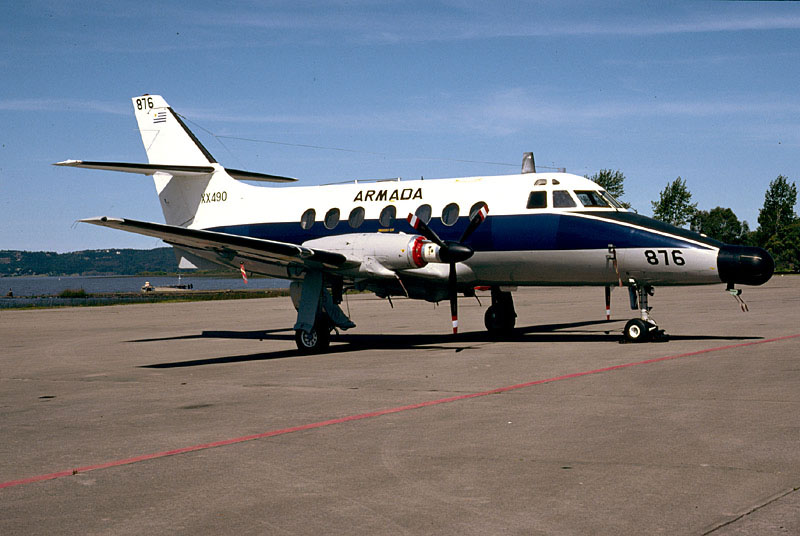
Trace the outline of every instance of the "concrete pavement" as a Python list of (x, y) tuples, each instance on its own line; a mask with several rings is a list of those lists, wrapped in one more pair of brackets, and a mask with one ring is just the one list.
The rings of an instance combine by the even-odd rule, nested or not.
[(370, 295), (349, 296), (349, 309), (358, 327), (334, 340), (330, 355), (296, 356), (291, 330), (295, 313), (288, 298), (0, 312), (0, 529), (1, 534), (656, 534), (800, 534), (800, 313), (800, 277), (777, 277), (762, 287), (744, 289), (751, 312), (743, 313), (722, 287), (656, 288), (653, 315), (672, 338), (663, 344), (619, 344), (619, 331), (630, 316), (625, 289), (614, 291), (613, 322), (606, 323), (602, 288), (521, 288), (515, 295), (519, 330), (511, 341), (494, 341), (484, 333), (482, 316), (489, 298), (460, 300), (462, 336), (451, 337), (448, 307), (394, 299), (394, 307)]

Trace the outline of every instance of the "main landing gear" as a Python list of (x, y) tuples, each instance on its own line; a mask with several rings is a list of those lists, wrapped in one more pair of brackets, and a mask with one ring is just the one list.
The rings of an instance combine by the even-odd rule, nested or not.
[(512, 334), (517, 316), (515, 311), (511, 292), (501, 290), (500, 287), (493, 286), (491, 289), (491, 295), (492, 305), (486, 309), (484, 319), (486, 328), (491, 335), (498, 336), (506, 336)]
[(640, 310), (640, 318), (635, 318), (628, 321), (625, 326), (623, 333), (625, 341), (633, 343), (650, 341), (665, 340), (666, 336), (663, 330), (659, 329), (655, 321), (650, 317), (649, 313), (652, 308), (648, 306), (648, 296), (654, 295), (654, 287), (647, 285), (641, 285), (630, 279), (629, 291), (631, 310)]
[(293, 304), (298, 312), (297, 321), (294, 326), (296, 346), (301, 354), (313, 354), (326, 352), (329, 348), (331, 331), (338, 329), (348, 330), (356, 325), (346, 316), (339, 306), (342, 301), (343, 290), (341, 281), (329, 281), (330, 292), (326, 286), (322, 272), (315, 270), (306, 270), (303, 281), (293, 281), (290, 286), (290, 293)]

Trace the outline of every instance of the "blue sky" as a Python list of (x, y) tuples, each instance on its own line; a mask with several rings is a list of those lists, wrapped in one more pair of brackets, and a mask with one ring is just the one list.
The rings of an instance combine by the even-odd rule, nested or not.
[(319, 2), (277, 1), (175, 3), (145, 0), (132, 2), (34, 0), (4, 3), (0, 29), (0, 249), (67, 251), (124, 247), (149, 248), (161, 245), (157, 240), (73, 222), (79, 218), (104, 215), (163, 221), (151, 179), (144, 176), (54, 167), (50, 163), (70, 159), (146, 162), (129, 98), (143, 93), (160, 94), (184, 117), (218, 161), (229, 167), (298, 177), (305, 184), (388, 177), (428, 178), (518, 173), (523, 151), (535, 151), (537, 166), (556, 166), (584, 176), (606, 167), (625, 172), (626, 199), (643, 214), (651, 215), (650, 202), (677, 176), (683, 177), (700, 208), (729, 207), (755, 229), (767, 186), (780, 173), (797, 182), (800, 173), (800, 2), (481, 2), (451, 1), (385, 2), (366, 0)]

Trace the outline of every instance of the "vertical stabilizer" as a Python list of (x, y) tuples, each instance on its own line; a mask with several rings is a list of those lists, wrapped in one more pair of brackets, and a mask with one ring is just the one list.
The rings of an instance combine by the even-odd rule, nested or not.
[(142, 139), (150, 164), (189, 165), (209, 165), (217, 162), (160, 95), (142, 95), (132, 99), (135, 114)]

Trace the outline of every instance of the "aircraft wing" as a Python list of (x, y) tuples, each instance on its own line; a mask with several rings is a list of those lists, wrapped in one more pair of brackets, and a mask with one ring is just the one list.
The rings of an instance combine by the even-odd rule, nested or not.
[(170, 225), (127, 219), (102, 217), (79, 220), (83, 222), (113, 228), (159, 238), (171, 245), (179, 246), (197, 251), (199, 250), (215, 256), (220, 263), (236, 266), (234, 259), (247, 259), (274, 265), (286, 265), (290, 264), (301, 265), (319, 269), (334, 269), (344, 267), (348, 262), (346, 257), (342, 254), (294, 244), (198, 229), (193, 229)]

